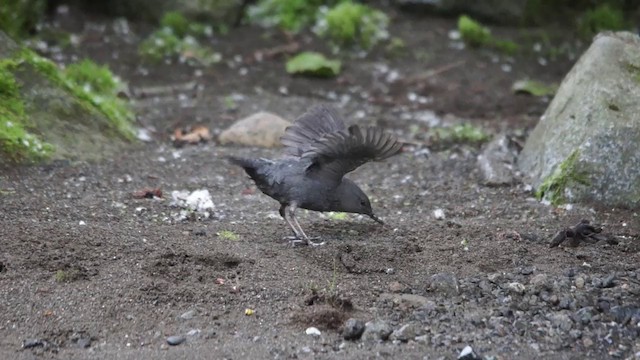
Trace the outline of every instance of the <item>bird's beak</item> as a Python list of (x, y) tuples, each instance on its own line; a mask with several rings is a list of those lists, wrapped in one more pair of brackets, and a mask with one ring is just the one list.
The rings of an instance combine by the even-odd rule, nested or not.
[(384, 222), (382, 220), (372, 213), (373, 214), (369, 214), (370, 217), (377, 222), (382, 225), (384, 225)]

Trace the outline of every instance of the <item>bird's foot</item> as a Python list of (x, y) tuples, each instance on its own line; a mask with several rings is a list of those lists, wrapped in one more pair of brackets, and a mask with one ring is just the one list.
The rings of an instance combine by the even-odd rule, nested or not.
[(321, 238), (319, 237), (315, 237), (304, 239), (305, 238), (300, 238), (296, 236), (287, 236), (282, 239), (289, 241), (289, 244), (293, 247), (301, 245), (316, 246), (320, 246), (325, 244), (325, 242), (315, 242), (312, 240), (317, 240)]

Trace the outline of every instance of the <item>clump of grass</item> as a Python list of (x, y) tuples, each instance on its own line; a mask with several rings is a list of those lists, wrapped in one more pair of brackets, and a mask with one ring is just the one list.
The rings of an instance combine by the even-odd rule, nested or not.
[(232, 231), (227, 230), (223, 230), (219, 232), (218, 231), (217, 236), (221, 239), (226, 240), (235, 241), (239, 239), (239, 236), (235, 233)]
[(592, 36), (604, 30), (622, 30), (626, 28), (627, 24), (622, 10), (614, 7), (607, 3), (604, 3), (583, 13), (578, 22), (578, 32), (583, 36), (587, 37)]
[(161, 27), (146, 38), (139, 46), (139, 53), (146, 58), (157, 62), (168, 59), (177, 58), (182, 61), (194, 60), (202, 65), (207, 66), (217, 63), (221, 60), (220, 54), (213, 51), (209, 48), (199, 43), (198, 38), (206, 36), (211, 36), (213, 33), (212, 27), (196, 22), (190, 21), (178, 12), (168, 12), (163, 17), (161, 21)]
[(365, 50), (369, 50), (381, 41), (387, 39), (389, 35), (387, 28), (389, 23), (389, 19), (387, 15), (381, 11), (365, 5), (348, 1), (344, 1), (329, 9), (323, 9), (313, 30), (320, 36), (329, 40), (337, 49), (345, 47), (358, 47)]

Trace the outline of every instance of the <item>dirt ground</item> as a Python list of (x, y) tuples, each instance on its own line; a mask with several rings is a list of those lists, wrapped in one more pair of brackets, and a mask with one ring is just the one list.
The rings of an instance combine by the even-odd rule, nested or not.
[[(83, 55), (107, 64), (129, 83), (140, 115), (139, 126), (155, 129), (153, 141), (134, 146), (117, 157), (98, 163), (57, 162), (49, 165), (1, 169), (0, 184), (0, 358), (120, 359), (268, 359), (272, 358), (367, 359), (455, 359), (467, 344), (484, 359), (569, 359), (638, 358), (640, 319), (639, 223), (637, 211), (589, 205), (556, 208), (537, 202), (525, 184), (502, 187), (483, 186), (475, 163), (480, 147), (462, 144), (431, 151), (411, 147), (388, 162), (365, 165), (350, 175), (372, 198), (375, 212), (386, 221), (385, 227), (359, 216), (338, 219), (311, 212), (300, 212), (300, 221), (307, 232), (328, 242), (322, 247), (291, 247), (281, 238), (290, 232), (277, 214), (278, 204), (255, 189), (246, 175), (223, 160), (226, 155), (277, 157), (278, 150), (224, 146), (211, 143), (175, 149), (168, 138), (174, 127), (202, 122), (217, 133), (237, 119), (264, 109), (292, 119), (314, 103), (334, 103), (351, 122), (381, 125), (405, 139), (417, 139), (429, 126), (418, 119), (427, 109), (444, 119), (465, 119), (495, 132), (530, 130), (546, 107), (547, 100), (512, 94), (511, 83), (524, 77), (559, 82), (573, 62), (565, 56), (541, 66), (535, 54), (510, 58), (485, 50), (456, 49), (448, 38), (456, 20), (395, 15), (392, 34), (406, 40), (406, 52), (392, 58), (382, 50), (362, 59), (349, 59), (339, 79), (319, 80), (291, 77), (285, 73), (282, 56), (254, 62), (253, 52), (288, 43), (284, 35), (244, 26), (212, 41), (226, 61), (207, 70), (178, 64), (155, 66), (142, 63), (135, 53), (136, 41), (149, 32), (148, 26), (132, 24), (133, 40), (115, 34), (111, 21), (72, 12), (57, 15), (54, 24), (82, 35), (80, 45), (55, 54), (62, 64)], [(600, 224), (619, 244), (593, 244), (570, 248), (548, 248), (555, 233), (583, 219)], [(215, 206), (211, 219), (175, 220), (179, 209), (170, 206), (171, 191), (209, 189)], [(347, 318), (384, 321), (397, 332), (387, 341), (344, 340), (340, 329)], [(135, 199), (131, 193), (146, 187), (161, 187), (165, 199)], [(436, 71), (422, 80), (389, 83), (385, 79), (394, 70), (404, 79)], [(295, 37), (304, 49), (323, 48), (312, 36)], [(519, 38), (515, 29), (493, 29), (497, 35)], [(182, 336), (187, 340), (176, 346), (167, 346), (168, 336)], [(233, 94), (239, 108), (230, 110), (224, 103)], [(319, 328), (321, 336), (306, 335), (308, 327)], [(445, 219), (434, 218), (435, 209), (443, 209)], [(422, 95), (426, 101), (409, 101)]]

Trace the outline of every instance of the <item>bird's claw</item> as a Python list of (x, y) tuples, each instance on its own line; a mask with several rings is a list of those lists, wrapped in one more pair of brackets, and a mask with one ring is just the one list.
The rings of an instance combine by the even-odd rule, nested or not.
[(287, 236), (282, 239), (287, 240), (288, 240), (290, 245), (293, 247), (300, 245), (306, 245), (315, 247), (316, 246), (321, 246), (325, 244), (325, 242), (315, 242), (311, 240), (316, 240), (321, 238), (319, 237), (315, 237), (304, 239), (305, 238), (300, 238), (296, 236)]

